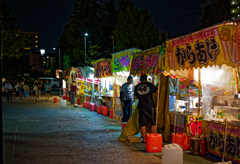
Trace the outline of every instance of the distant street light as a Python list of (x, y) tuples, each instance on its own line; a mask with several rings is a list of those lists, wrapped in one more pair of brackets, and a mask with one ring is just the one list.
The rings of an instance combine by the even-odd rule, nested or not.
[(85, 33), (84, 40), (85, 53), (85, 67), (86, 65), (86, 36), (88, 36), (88, 33)]
[(43, 56), (45, 53), (45, 49), (40, 49), (41, 57), (41, 72), (42, 70), (42, 60)]
[(56, 50), (56, 48), (53, 48), (53, 50)]

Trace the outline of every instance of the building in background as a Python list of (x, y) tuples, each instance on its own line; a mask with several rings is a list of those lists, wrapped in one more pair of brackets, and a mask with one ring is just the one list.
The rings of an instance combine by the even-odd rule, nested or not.
[(45, 70), (50, 70), (50, 69), (54, 64), (56, 61), (57, 54), (55, 53), (45, 53), (42, 57), (43, 61), (42, 65), (43, 63), (43, 69), (45, 73), (47, 71)]
[(202, 17), (204, 14), (206, 7), (209, 6), (211, 7), (213, 14), (216, 20), (216, 23), (220, 21), (219, 18), (219, 0), (206, 0), (206, 1), (200, 4), (201, 16), (201, 20), (202, 18)]
[(26, 45), (24, 49), (25, 54), (29, 56), (30, 62), (29, 64), (31, 65), (33, 70), (41, 71), (41, 56), (40, 52), (41, 46), (41, 36), (39, 32), (29, 31), (22, 31), (22, 32), (25, 36), (27, 40), (27, 41)]

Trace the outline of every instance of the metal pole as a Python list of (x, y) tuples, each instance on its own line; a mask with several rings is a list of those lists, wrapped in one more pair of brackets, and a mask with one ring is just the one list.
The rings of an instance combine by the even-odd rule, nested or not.
[(61, 61), (60, 56), (60, 48), (59, 51), (59, 70), (60, 68), (60, 59)]
[(85, 54), (85, 67), (86, 65), (86, 35), (84, 38), (84, 42)]
[(92, 102), (93, 104), (94, 92), (94, 78), (91, 80), (93, 80), (92, 83), (92, 97), (91, 100), (92, 98)]
[(52, 56), (51, 58), (51, 68), (52, 66)]
[(48, 61), (47, 63), (47, 72), (48, 70)]

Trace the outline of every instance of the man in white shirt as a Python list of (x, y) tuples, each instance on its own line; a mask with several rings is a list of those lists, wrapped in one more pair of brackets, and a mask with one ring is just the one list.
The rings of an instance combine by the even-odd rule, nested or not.
[(7, 80), (5, 84), (4, 89), (6, 89), (7, 97), (7, 103), (9, 100), (9, 94), (12, 94), (12, 90), (13, 88), (11, 84), (10, 84), (8, 80)]

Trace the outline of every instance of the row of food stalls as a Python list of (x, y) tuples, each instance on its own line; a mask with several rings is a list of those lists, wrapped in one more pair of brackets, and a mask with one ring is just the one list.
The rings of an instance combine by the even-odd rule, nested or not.
[[(209, 153), (222, 157), (223, 155), (230, 160), (240, 163), (240, 110), (239, 79), (240, 71), (239, 67), (240, 63), (240, 35), (240, 26), (239, 22), (227, 22), (187, 35), (167, 41), (164, 45), (159, 46), (146, 50), (140, 50), (134, 48), (113, 54), (111, 59), (101, 59), (93, 62), (93, 67), (87, 71), (83, 68), (75, 68), (75, 75), (72, 67), (66, 72), (65, 79), (69, 77), (78, 79), (79, 90), (81, 103), (83, 103), (84, 98), (97, 104), (107, 106), (109, 110), (114, 110), (113, 118), (120, 121), (122, 117), (122, 110), (120, 104), (120, 86), (127, 81), (127, 75), (134, 75), (134, 85), (140, 83), (139, 78), (141, 74), (147, 74), (151, 82), (160, 88), (160, 97), (157, 98), (157, 109), (158, 113), (157, 118), (161, 118), (157, 125), (163, 127), (163, 136), (164, 140), (169, 141), (172, 133), (186, 133), (188, 137), (204, 137), (207, 142), (207, 148)], [(162, 82), (160, 77), (169, 77), (167, 82)], [(167, 90), (164, 94), (161, 90)], [(65, 85), (70, 82), (69, 78)], [(84, 73), (89, 71), (89, 75)], [(91, 93), (90, 91), (97, 91)]]

